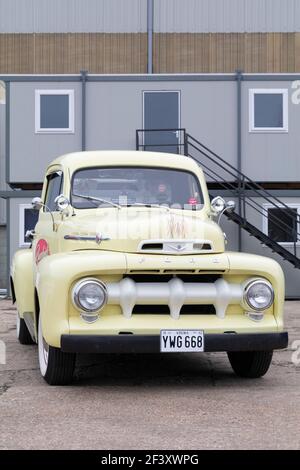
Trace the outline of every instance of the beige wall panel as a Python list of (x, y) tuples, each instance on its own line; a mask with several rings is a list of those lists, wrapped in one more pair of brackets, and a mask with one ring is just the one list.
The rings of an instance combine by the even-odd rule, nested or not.
[[(65, 33), (40, 33), (38, 34), (0, 34), (0, 73), (33, 73), (37, 74), (48, 73), (78, 73), (84, 69), (92, 73), (147, 73), (147, 33)], [(205, 72), (216, 73), (233, 72), (237, 69), (255, 73), (291, 73), (300, 71), (300, 33), (154, 33), (153, 61), (155, 73), (182, 73)]]
[(299, 33), (177, 33), (155, 33), (154, 38), (154, 72), (158, 73), (211, 72), (209, 73), (233, 72), (238, 68), (250, 73), (291, 73), (300, 71), (300, 42)]
[(145, 73), (147, 69), (147, 33), (85, 33), (81, 34), (73, 33), (43, 33), (41, 34), (0, 34), (0, 73), (22, 74), (20, 73), (35, 74), (52, 73), (50, 74), (78, 73), (84, 69), (92, 73)]

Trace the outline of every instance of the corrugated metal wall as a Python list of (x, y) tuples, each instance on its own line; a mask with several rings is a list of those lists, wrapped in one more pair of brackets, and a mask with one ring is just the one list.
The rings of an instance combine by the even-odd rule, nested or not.
[(187, 32), (191, 33), (202, 32), (219, 33), (242, 32), (293, 32), (300, 31), (300, 4), (299, 0), (183, 0), (155, 0), (155, 32)]
[(145, 32), (147, 28), (147, 0), (0, 0), (0, 33), (47, 33), (72, 32), (76, 33), (93, 32), (116, 32), (120, 33), (125, 32)]
[[(72, 32), (76, 33), (93, 32), (146, 32), (147, 24), (147, 0), (0, 0), (0, 33), (37, 33)], [(156, 32), (272, 32), (293, 32), (300, 31), (300, 0), (155, 0), (155, 15), (154, 28)]]

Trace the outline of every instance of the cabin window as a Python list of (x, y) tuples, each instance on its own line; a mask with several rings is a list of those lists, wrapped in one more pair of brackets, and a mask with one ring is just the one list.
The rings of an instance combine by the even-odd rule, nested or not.
[(74, 90), (36, 90), (35, 95), (35, 127), (36, 133), (74, 133)]
[(249, 132), (288, 132), (288, 89), (251, 89), (249, 92)]
[(29, 246), (31, 242), (26, 236), (26, 232), (29, 230), (34, 230), (36, 224), (38, 220), (39, 212), (31, 208), (31, 204), (20, 204), (19, 207), (19, 247), (24, 247)]

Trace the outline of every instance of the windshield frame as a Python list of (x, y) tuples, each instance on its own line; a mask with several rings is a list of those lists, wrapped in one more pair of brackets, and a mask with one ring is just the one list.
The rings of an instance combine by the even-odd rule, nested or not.
[[(177, 207), (167, 206), (170, 210), (183, 210), (196, 212), (200, 212), (204, 208), (205, 204), (205, 199), (201, 184), (199, 179), (196, 173), (187, 169), (181, 168), (174, 168), (165, 166), (135, 165), (113, 165), (98, 166), (94, 165), (92, 166), (82, 167), (78, 168), (73, 172), (70, 183), (70, 198), (69, 196), (70, 203), (74, 209), (79, 210), (85, 210), (106, 209), (113, 206), (104, 206), (100, 205), (97, 207), (87, 207), (83, 208), (74, 206), (72, 198), (73, 194), (73, 185), (76, 174), (81, 171), (97, 169), (103, 170), (110, 169), (147, 169), (168, 171), (173, 171), (185, 173), (193, 176), (196, 182), (201, 201), (198, 205), (202, 206), (198, 209), (186, 209), (182, 207), (181, 208)], [(131, 206), (121, 205), (121, 208), (125, 208), (132, 207), (141, 208), (144, 206)], [(146, 203), (144, 207), (151, 208), (153, 207), (149, 202), (149, 207)], [(160, 207), (165, 207), (162, 203)], [(153, 208), (158, 208), (155, 204)]]

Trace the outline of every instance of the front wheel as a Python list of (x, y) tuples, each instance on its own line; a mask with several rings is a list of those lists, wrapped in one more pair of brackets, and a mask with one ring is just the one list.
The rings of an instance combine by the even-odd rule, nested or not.
[(266, 374), (270, 366), (272, 359), (273, 351), (248, 351), (244, 352), (228, 352), (228, 357), (231, 365), (236, 375), (246, 378), (257, 378), (261, 377)]
[(43, 377), (49, 385), (66, 385), (72, 382), (76, 355), (69, 353), (64, 353), (58, 348), (48, 345), (43, 336), (41, 317), (41, 314), (39, 318), (38, 335), (38, 350), (40, 370)]
[(35, 344), (29, 332), (25, 322), (24, 319), (20, 318), (20, 316), (18, 312), (17, 313), (16, 328), (18, 341), (23, 345), (31, 345)]

